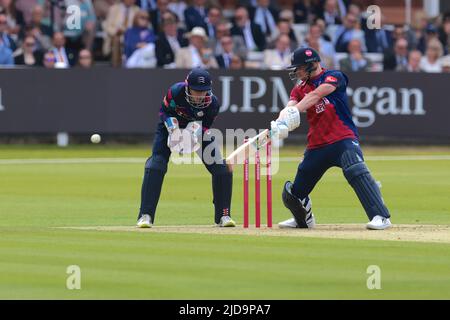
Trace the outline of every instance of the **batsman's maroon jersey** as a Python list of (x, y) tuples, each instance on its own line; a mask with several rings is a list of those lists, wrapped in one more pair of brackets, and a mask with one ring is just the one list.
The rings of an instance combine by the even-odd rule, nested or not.
[(307, 149), (312, 149), (322, 147), (347, 138), (358, 139), (358, 134), (357, 129), (352, 119), (351, 112), (348, 105), (348, 98), (346, 92), (348, 81), (347, 76), (340, 71), (323, 69), (320, 74), (312, 78), (307, 83), (303, 82), (295, 86), (292, 90), (290, 96), (290, 100), (301, 101), (306, 94), (314, 90), (320, 85), (324, 83), (331, 84), (337, 88), (329, 95), (323, 98), (314, 106), (310, 107), (307, 111), (307, 120), (309, 124), (309, 128), (307, 138), (308, 142)]

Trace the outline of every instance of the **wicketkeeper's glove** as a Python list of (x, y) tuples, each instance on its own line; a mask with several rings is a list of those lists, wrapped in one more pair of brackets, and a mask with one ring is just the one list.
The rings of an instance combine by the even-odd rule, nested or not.
[(168, 131), (169, 135), (173, 133), (176, 129), (179, 129), (179, 124), (177, 118), (173, 117), (170, 117), (166, 119), (164, 123)]
[(198, 150), (201, 146), (200, 142), (202, 135), (202, 125), (196, 122), (189, 122), (185, 129), (180, 129), (178, 125), (178, 121), (174, 118), (168, 118), (172, 120), (165, 122), (167, 128), (169, 133), (167, 144), (171, 151), (181, 154), (189, 154)]
[[(183, 131), (183, 139), (188, 141), (185, 142), (187, 143), (183, 143), (183, 148), (182, 153), (185, 154), (195, 152), (201, 147), (202, 133), (203, 129), (201, 123), (197, 122), (189, 122), (186, 127)], [(190, 134), (188, 136), (186, 132)]]
[(167, 129), (168, 133), (167, 145), (170, 149), (172, 152), (176, 151), (175, 149), (177, 145), (179, 145), (182, 140), (182, 134), (180, 128), (179, 130), (179, 125), (178, 121), (175, 117), (171, 117), (166, 119), (164, 123)]

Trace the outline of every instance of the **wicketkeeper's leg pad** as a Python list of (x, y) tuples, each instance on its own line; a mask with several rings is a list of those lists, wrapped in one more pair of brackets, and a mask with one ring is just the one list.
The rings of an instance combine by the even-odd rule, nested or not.
[(164, 172), (164, 175), (167, 171), (168, 165), (168, 159), (165, 157), (161, 155), (153, 155), (149, 158), (148, 158), (145, 164), (145, 169), (149, 169)]
[(164, 177), (167, 171), (168, 163), (168, 159), (161, 155), (154, 155), (147, 159), (145, 166), (145, 169), (141, 191), (141, 204), (139, 213), (138, 218), (144, 214), (149, 214), (151, 217), (153, 222), (155, 221), (155, 217), (156, 209), (160, 196), (163, 183)]

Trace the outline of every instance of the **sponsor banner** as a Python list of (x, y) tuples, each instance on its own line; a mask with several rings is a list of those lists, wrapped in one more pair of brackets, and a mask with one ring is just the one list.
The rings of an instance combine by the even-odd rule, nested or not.
[[(162, 99), (169, 86), (175, 82), (184, 81), (188, 70), (172, 70), (158, 69), (134, 70), (103, 68), (95, 68), (90, 70), (0, 69), (0, 134), (22, 134), (68, 132), (73, 134), (97, 132), (112, 134), (150, 134), (154, 132)], [(349, 80), (348, 95), (354, 121), (363, 137), (380, 137), (396, 139), (450, 139), (450, 130), (446, 120), (450, 117), (450, 110), (447, 106), (446, 88), (450, 79), (448, 74), (385, 73), (348, 73)], [(213, 90), (221, 102), (221, 112), (214, 126), (222, 130), (229, 128), (266, 128), (288, 101), (290, 91), (294, 85), (285, 71), (244, 70), (238, 71), (212, 70)], [(306, 116), (302, 115), (302, 126), (295, 132), (304, 135), (307, 131)]]

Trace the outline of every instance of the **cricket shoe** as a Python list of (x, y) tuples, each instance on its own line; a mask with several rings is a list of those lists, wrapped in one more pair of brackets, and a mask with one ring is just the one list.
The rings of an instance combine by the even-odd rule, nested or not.
[(150, 228), (152, 227), (152, 223), (150, 215), (146, 214), (145, 214), (141, 216), (137, 222), (137, 227), (140, 228)]
[(236, 223), (232, 220), (230, 216), (222, 216), (219, 224), (216, 225), (219, 227), (235, 227), (236, 225)]
[[(284, 228), (298, 228), (298, 225), (294, 218), (291, 218), (281, 222), (278, 224), (279, 228), (283, 229)], [(313, 214), (314, 213), (311, 213), (307, 215), (306, 219), (306, 223), (308, 227), (308, 229), (311, 229), (315, 227), (315, 218)]]
[(368, 224), (367, 222), (366, 228), (372, 230), (383, 230), (388, 228), (392, 226), (392, 223), (391, 223), (389, 218), (383, 217), (379, 215), (376, 215)]

